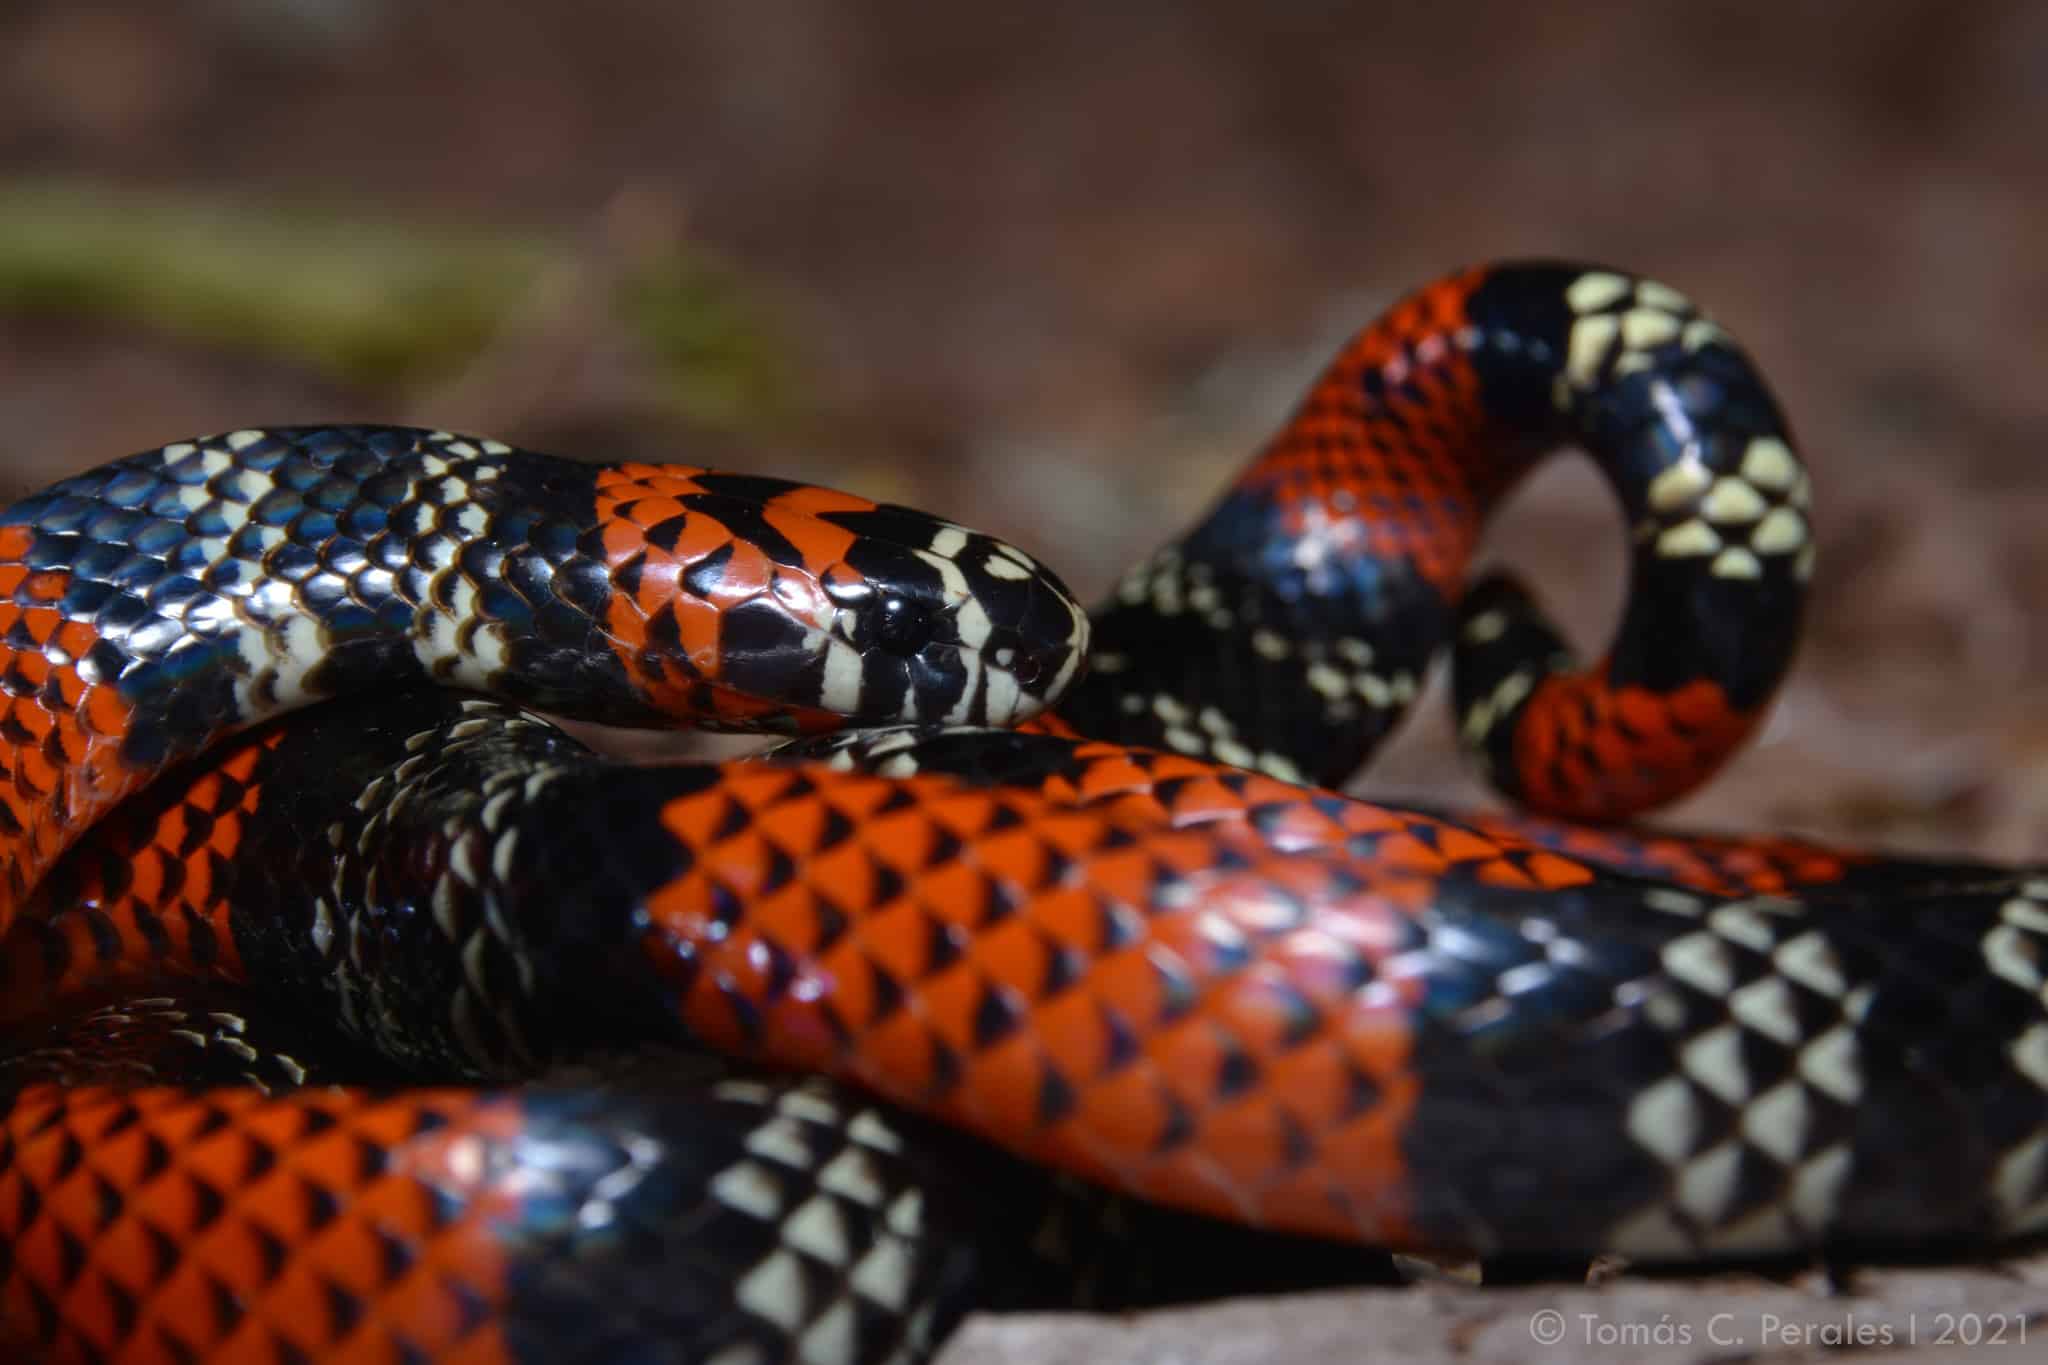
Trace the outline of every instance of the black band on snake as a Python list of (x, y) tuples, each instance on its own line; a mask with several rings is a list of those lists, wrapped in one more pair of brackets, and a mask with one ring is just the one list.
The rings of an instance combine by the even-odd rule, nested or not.
[[(1771, 396), (1728, 337), (1671, 289), (1605, 269), (1526, 263), (1465, 271), (1425, 288), (1356, 338), (1206, 519), (1136, 570), (1090, 615), (1025, 552), (934, 517), (804, 485), (677, 466), (583, 465), (445, 433), (365, 427), (245, 431), (161, 448), (82, 475), (0, 513), (0, 832), (8, 858), (0, 953), (0, 1339), (52, 1359), (877, 1360), (920, 1358), (969, 1307), (1128, 1303), (1368, 1275), (1363, 1246), (1688, 1261), (1838, 1247), (1980, 1247), (2048, 1223), (2048, 876), (1966, 863), (1900, 862), (1782, 839), (1702, 841), (1591, 829), (1688, 791), (1741, 744), (1789, 665), (1811, 561), (1807, 478)], [(1630, 596), (1613, 644), (1583, 673), (1512, 580), (1465, 581), (1486, 514), (1551, 445), (1583, 445), (1613, 485), (1634, 543)], [(1462, 735), (1497, 784), (1553, 821), (1388, 808), (1330, 792), (1388, 729), (1448, 640)], [(803, 734), (762, 759), (639, 769), (595, 757), (523, 707), (631, 725), (692, 723)]]

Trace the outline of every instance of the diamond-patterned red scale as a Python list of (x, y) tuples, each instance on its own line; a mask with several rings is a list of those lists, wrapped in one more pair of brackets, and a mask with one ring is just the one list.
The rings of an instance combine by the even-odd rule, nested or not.
[[(318, 1358), (395, 1362), (422, 1358), (482, 1365), (506, 1359), (492, 1309), (504, 1295), (502, 1254), (490, 1225), (511, 1212), (512, 1200), (488, 1188), (482, 1144), (509, 1135), (519, 1121), (515, 1105), (466, 1092), (421, 1090), (391, 1099), (333, 1089), (269, 1099), (255, 1091), (110, 1090), (37, 1084), (19, 1095), (0, 1132), (0, 1241), (13, 1248), (13, 1273), (0, 1282), (0, 1330), (24, 1331), (51, 1361), (96, 1359), (246, 1361)], [(470, 1202), (452, 1221), (441, 1210), (455, 1198)]]
[(58, 570), (32, 571), (25, 561), (35, 534), (26, 526), (0, 526), (0, 866), (0, 931), (5, 929), (33, 886), (75, 836), (140, 783), (119, 761), (119, 747), (129, 721), (126, 708), (111, 685), (88, 685), (77, 665), (98, 639), (88, 623), (66, 620), (52, 604), (62, 599), (69, 577)]
[(63, 997), (120, 980), (168, 976), (240, 981), (242, 967), (224, 902), (216, 892), (221, 871), (240, 849), (244, 823), (261, 801), (260, 769), (265, 755), (279, 743), (284, 732), (274, 729), (236, 743), (189, 782), (165, 785), (102, 822), (90, 847), (68, 864), (76, 875), (60, 876), (39, 890), (0, 941), (0, 1027), (35, 1015)]
[[(1410, 564), (1449, 598), (1456, 599), (1484, 505), (1517, 471), (1484, 405), (1477, 375), (1455, 341), (1466, 326), (1465, 301), (1488, 273), (1478, 268), (1444, 278), (1412, 294), (1355, 337), (1323, 374), (1292, 418), (1240, 480), (1239, 488), (1263, 493), (1287, 510), (1295, 531), (1308, 536), (1355, 535), (1369, 553)], [(1362, 393), (1370, 375), (1381, 388), (1383, 399), (1369, 408)]]
[(941, 778), (884, 779), (823, 769), (730, 765), (716, 788), (671, 802), (663, 823), (693, 850), (690, 871), (651, 897), (650, 954), (681, 988), (685, 1022), (714, 1044), (837, 1073), (996, 1139), (1013, 1149), (1160, 1199), (1310, 1230), (1399, 1242), (1408, 1232), (1387, 1193), (1400, 1185), (1398, 1130), (1414, 1091), (1403, 1064), (1416, 983), (1384, 971), (1413, 935), (1400, 910), (1375, 888), (1357, 889), (1346, 861), (1317, 852), (1277, 853), (1261, 846), (1249, 824), (1204, 817), (1180, 828), (1156, 806), (1060, 803), (1032, 791), (969, 788)]

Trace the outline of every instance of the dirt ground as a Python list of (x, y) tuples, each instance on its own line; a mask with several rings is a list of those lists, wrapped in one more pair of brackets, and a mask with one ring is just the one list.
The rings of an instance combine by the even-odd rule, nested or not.
[[(0, 312), (0, 492), (192, 432), (295, 419), (422, 420), (602, 459), (626, 453), (757, 467), (928, 506), (1021, 541), (1089, 595), (1199, 509), (1292, 402), (1339, 339), (1407, 288), (1457, 263), (1513, 254), (1590, 257), (1653, 273), (1690, 293), (1749, 345), (1791, 414), (1817, 478), (1820, 555), (1810, 639), (1762, 743), (1672, 819), (2021, 858), (2048, 855), (2048, 546), (2036, 529), (2048, 515), (2048, 251), (2048, 6), (2026, 3), (1249, 4), (1063, 0), (1003, 9), (897, 0), (861, 4), (336, 0), (18, 0), (0, 8), (0, 184), (63, 180), (261, 205), (290, 199), (425, 227), (500, 224), (562, 240), (582, 267), (673, 241), (718, 254), (756, 281), (792, 351), (796, 416), (754, 426), (678, 419), (643, 351), (585, 305), (575, 273), (535, 291), (454, 371), (375, 382), (340, 378), (277, 356), (94, 318)], [(1530, 573), (1588, 645), (1613, 621), (1622, 549), (1610, 502), (1589, 473), (1564, 460), (1504, 512), (1490, 547)], [(1478, 801), (1434, 691), (1362, 785)], [(1064, 1358), (1144, 1355), (1125, 1335)], [(1011, 1359), (984, 1333), (948, 1359)], [(1233, 1359), (1274, 1358), (1272, 1337), (1196, 1334), (1252, 1343)]]

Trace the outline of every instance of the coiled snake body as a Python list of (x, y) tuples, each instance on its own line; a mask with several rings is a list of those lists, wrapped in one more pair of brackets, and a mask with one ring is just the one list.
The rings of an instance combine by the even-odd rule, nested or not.
[[(1789, 664), (1811, 559), (1807, 478), (1771, 397), (1728, 337), (1668, 287), (1590, 267), (1526, 263), (1466, 271), (1425, 288), (1357, 337), (1204, 521), (1130, 574), (1092, 618), (1028, 554), (945, 521), (810, 486), (678, 467), (582, 465), (444, 433), (366, 427), (246, 431), (165, 447), (75, 477), (0, 514), (0, 834), (4, 839), (0, 1094), (0, 1338), (55, 1360), (915, 1359), (972, 1304), (1135, 1301), (1220, 1288), (1248, 1255), (1281, 1284), (1346, 1278), (1359, 1264), (1346, 1245), (1697, 1259), (1835, 1246), (1980, 1245), (2048, 1222), (2048, 880), (2006, 868), (1880, 860), (1790, 841), (1688, 841), (1379, 806), (1330, 793), (1396, 719), (1448, 638), (1462, 735), (1504, 791), (1566, 819), (1613, 820), (1687, 791), (1742, 742)], [(1580, 443), (1610, 479), (1633, 533), (1630, 600), (1607, 655), (1580, 672), (1526, 594), (1503, 577), (1463, 584), (1486, 512), (1551, 445)], [(797, 733), (768, 760), (634, 769), (598, 759), (522, 707), (627, 724), (691, 722)]]

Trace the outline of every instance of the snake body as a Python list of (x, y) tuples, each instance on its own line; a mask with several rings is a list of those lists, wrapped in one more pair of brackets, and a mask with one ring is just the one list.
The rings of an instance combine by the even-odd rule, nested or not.
[[(1470, 1251), (1699, 1259), (1834, 1246), (1979, 1245), (2048, 1223), (2048, 877), (1964, 863), (1902, 863), (1785, 840), (1713, 843), (1382, 806), (1330, 792), (1388, 727), (1448, 638), (1463, 737), (1497, 785), (1555, 816), (1612, 819), (1689, 790), (1743, 740), (1789, 665), (1811, 559), (1807, 478), (1771, 396), (1727, 335), (1666, 286), (1591, 267), (1527, 263), (1464, 271), (1425, 288), (1358, 336), (1205, 520), (1139, 568), (1091, 615), (1025, 552), (939, 519), (817, 488), (682, 467), (580, 465), (473, 438), (387, 427), (254, 430), (164, 447), (75, 477), (0, 514), (0, 915), (7, 1111), (0, 1137), (0, 1335), (54, 1359), (888, 1359), (921, 1355), (968, 1305), (1181, 1295), (1234, 1259), (1307, 1283), (1358, 1273), (1343, 1242)], [(1527, 593), (1503, 577), (1463, 586), (1484, 517), (1547, 447), (1581, 443), (1615, 487), (1635, 546), (1629, 604), (1606, 656), (1579, 672)], [(796, 733), (769, 760), (631, 769), (592, 756), (523, 707), (623, 723), (688, 722)], [(1333, 1240), (1267, 1243), (1237, 1225)]]

